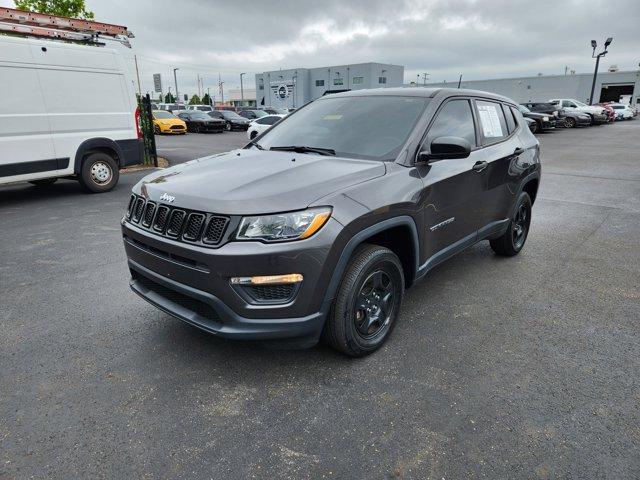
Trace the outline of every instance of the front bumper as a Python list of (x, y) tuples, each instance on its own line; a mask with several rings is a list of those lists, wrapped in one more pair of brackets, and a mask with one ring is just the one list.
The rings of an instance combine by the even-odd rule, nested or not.
[(595, 124), (602, 124), (607, 122), (608, 118), (609, 117), (605, 114), (593, 114), (592, 116), (594, 125)]
[(161, 133), (166, 134), (181, 134), (186, 133), (187, 129), (186, 130), (186, 125), (163, 125), (161, 124), (159, 125)]
[(546, 121), (541, 121), (542, 130), (548, 130), (555, 129), (556, 127), (556, 121), (554, 118), (550, 118), (550, 120), (545, 122)]
[[(135, 293), (162, 310), (201, 329), (226, 337), (258, 340), (277, 339), (306, 339), (312, 344), (318, 340), (330, 302), (325, 296), (337, 260), (330, 260), (329, 253), (336, 237), (343, 228), (339, 223), (331, 219), (317, 234), (305, 240), (272, 244), (233, 241), (216, 248), (187, 244), (156, 235), (126, 221), (122, 223), (125, 248), (132, 277), (130, 284)], [(274, 275), (300, 272), (305, 277), (294, 296), (285, 303), (252, 303), (230, 284), (230, 278), (235, 276)]]

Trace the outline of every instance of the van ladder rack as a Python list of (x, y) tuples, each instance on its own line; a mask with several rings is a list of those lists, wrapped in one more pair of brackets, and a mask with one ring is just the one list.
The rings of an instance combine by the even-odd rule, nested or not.
[(130, 43), (128, 39), (134, 37), (133, 33), (124, 26), (38, 13), (2, 7), (0, 11), (0, 32), (25, 36), (31, 36), (77, 42), (100, 44), (97, 39), (105, 39), (117, 41), (130, 48)]

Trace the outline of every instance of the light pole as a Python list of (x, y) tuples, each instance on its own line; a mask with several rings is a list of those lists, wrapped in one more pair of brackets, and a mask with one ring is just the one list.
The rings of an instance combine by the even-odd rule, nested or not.
[(244, 106), (244, 102), (243, 85), (243, 75), (247, 74), (245, 73), (240, 73), (240, 78), (241, 96), (241, 105)]
[(608, 37), (605, 42), (603, 51), (596, 55), (595, 51), (597, 47), (597, 43), (595, 40), (591, 40), (591, 45), (593, 49), (592, 58), (596, 58), (595, 70), (594, 71), (592, 86), (589, 101), (589, 105), (593, 105), (593, 99), (596, 82), (599, 65), (600, 58), (604, 56), (608, 53), (607, 48), (611, 43), (613, 39), (612, 37)]
[(176, 95), (176, 103), (179, 103), (179, 96), (178, 91), (177, 80), (176, 71), (180, 69), (178, 68), (174, 68), (173, 71), (174, 76), (174, 80)]

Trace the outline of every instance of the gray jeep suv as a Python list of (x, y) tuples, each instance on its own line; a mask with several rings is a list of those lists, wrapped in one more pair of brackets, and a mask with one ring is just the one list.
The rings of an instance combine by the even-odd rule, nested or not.
[(301, 108), (239, 150), (203, 158), (150, 174), (136, 185), (121, 223), (133, 290), (151, 304), (188, 323), (221, 337), (287, 342), (299, 346), (313, 346), (322, 336), (332, 346), (353, 357), (367, 354), (381, 346), (397, 323), (404, 290), (452, 255), (480, 241), (487, 240), (498, 255), (515, 256), (525, 244), (540, 177), (539, 147), (513, 100), (484, 92), (452, 89), (392, 88), (355, 91), (326, 96)]

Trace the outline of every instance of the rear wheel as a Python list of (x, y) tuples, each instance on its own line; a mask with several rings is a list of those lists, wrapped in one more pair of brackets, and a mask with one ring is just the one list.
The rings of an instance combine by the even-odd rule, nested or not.
[(527, 192), (522, 192), (518, 198), (515, 209), (506, 232), (499, 238), (490, 240), (490, 246), (496, 254), (504, 256), (513, 256), (519, 253), (525, 243), (529, 230), (531, 218), (531, 200)]
[(106, 153), (102, 152), (96, 152), (87, 156), (83, 161), (80, 179), (80, 183), (89, 191), (95, 193), (100, 193), (108, 191), (114, 188), (118, 181), (119, 177), (119, 171), (118, 166), (114, 158)]
[(571, 117), (567, 117), (565, 120), (566, 127), (568, 128), (572, 128), (576, 127), (577, 121), (576, 123), (576, 119)]
[(42, 179), (30, 181), (29, 183), (35, 186), (41, 186), (39, 187), (52, 185), (54, 183), (59, 179), (55, 178), (45, 178), (47, 179)]
[(404, 291), (404, 279), (401, 264), (397, 256), (387, 248), (374, 245), (364, 245), (357, 249), (348, 265), (344, 274), (323, 333), (326, 340), (332, 347), (349, 356), (357, 357), (366, 355), (376, 350), (386, 341), (395, 325), (399, 312)]

